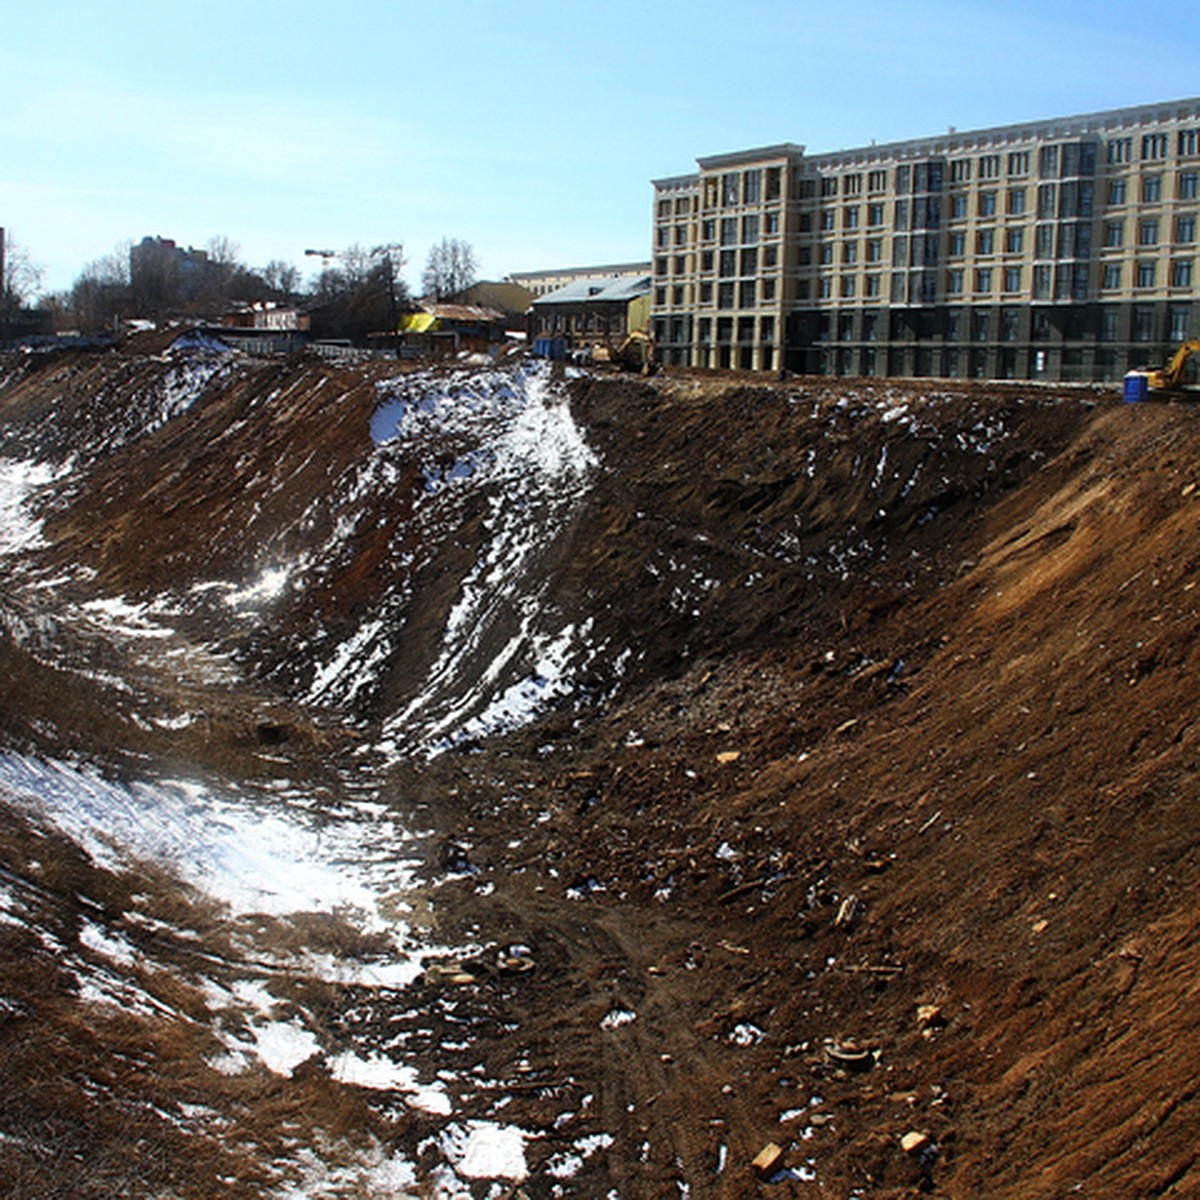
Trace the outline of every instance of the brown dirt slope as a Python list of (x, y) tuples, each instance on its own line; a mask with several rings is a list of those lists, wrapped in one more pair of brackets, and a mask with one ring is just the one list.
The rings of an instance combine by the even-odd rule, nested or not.
[[(784, 1145), (793, 1164), (813, 1160), (821, 1183), (781, 1185), (799, 1195), (1188, 1196), (1200, 1193), (1196, 918), (1200, 548), (1200, 413), (1191, 408), (1099, 406), (1070, 431), (1063, 412), (1032, 415), (1026, 438), (1045, 421), (1037, 466), (954, 528), (930, 577), (897, 602), (887, 586), (897, 566), (877, 561), (844, 592), (833, 587), (801, 614), (779, 613), (782, 636), (729, 656), (714, 649), (676, 679), (628, 699), (584, 735), (562, 774), (545, 774), (533, 799), (555, 814), (535, 855), (565, 880), (592, 880), (598, 920), (641, 939), (635, 971), (662, 1029), (639, 1029), (638, 1058), (670, 1057), (637, 1097), (643, 1122), (669, 1127), (693, 1149), (692, 1187), (707, 1195), (757, 1195), (750, 1173), (712, 1174), (717, 1128), (742, 1166), (770, 1139)], [(874, 1065), (860, 1073), (831, 1058), (829, 1045), (842, 1039), (876, 1052)], [(899, 1139), (911, 1131), (932, 1139), (924, 1154), (905, 1155)], [(691, 923), (671, 928), (666, 942), (655, 936), (670, 914)]]
[[(779, 387), (678, 377), (648, 382), (590, 378), (576, 383), (572, 403), (603, 464), (568, 533), (548, 556), (553, 600), (611, 650), (584, 683), (585, 700), (516, 735), (393, 769), (392, 792), (429, 798), (447, 838), (467, 852), (476, 874), (442, 881), (442, 920), (484, 943), (528, 942), (538, 963), (530, 977), (455, 994), (455, 1021), (487, 1031), (472, 1048), (493, 1078), (520, 1078), (505, 1118), (540, 1131), (528, 1196), (554, 1194), (540, 1167), (576, 1134), (611, 1134), (572, 1184), (578, 1195), (745, 1197), (1182, 1197), (1200, 1194), (1196, 792), (1200, 742), (1200, 410), (1029, 388), (811, 382)], [(189, 416), (99, 463), (57, 511), (46, 556), (92, 565), (102, 586), (147, 594), (214, 569), (249, 577), (261, 542), (300, 537), (294, 519), (362, 449), (371, 380), (339, 386), (350, 399), (331, 415), (314, 398), (314, 367), (291, 364), (245, 382), (219, 381)], [(392, 567), (365, 534), (320, 589), (241, 644), (245, 661), (278, 689), (271, 702), (286, 707), (288, 629), (312, 615), (349, 626)], [(213, 697), (216, 733), (200, 748), (163, 731), (157, 753), (228, 755), (237, 728)], [(793, 1175), (765, 1185), (748, 1166), (766, 1142), (779, 1143)], [(364, 526), (403, 523), (408, 502), (400, 486)], [(37, 719), (4, 713), (25, 739), (56, 720), (49, 694)], [(335, 754), (334, 742), (296, 735), (279, 754)], [(420, 644), (388, 670), (406, 679), (431, 652)], [(577, 1101), (576, 1124), (563, 1133), (552, 1122), (565, 1096)], [(72, 741), (89, 736), (77, 700)], [(909, 1132), (927, 1138), (910, 1154), (900, 1143)]]

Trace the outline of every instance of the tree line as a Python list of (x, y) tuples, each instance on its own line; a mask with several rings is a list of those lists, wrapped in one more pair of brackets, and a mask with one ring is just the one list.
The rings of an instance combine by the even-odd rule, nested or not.
[[(320, 269), (306, 284), (296, 265), (276, 259), (257, 269), (242, 261), (238, 244), (226, 236), (214, 237), (201, 249), (179, 247), (167, 239), (149, 238), (121, 243), (108, 254), (86, 264), (68, 290), (40, 295), (41, 272), (26, 249), (1, 232), (0, 340), (30, 332), (108, 333), (128, 320), (215, 320), (239, 306), (262, 304), (304, 309), (320, 335), (361, 340), (371, 334), (395, 331), (400, 316), (417, 305), (400, 272), (407, 263), (399, 241), (371, 247), (356, 244), (341, 250), (309, 250), (305, 253), (320, 260)], [(430, 249), (421, 278), (422, 298), (441, 301), (453, 300), (477, 280), (477, 261), (471, 245), (458, 239), (444, 238)]]

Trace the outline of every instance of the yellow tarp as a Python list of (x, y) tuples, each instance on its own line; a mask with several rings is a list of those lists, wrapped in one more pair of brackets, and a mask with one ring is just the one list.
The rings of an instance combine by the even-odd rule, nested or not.
[(431, 313), (418, 312), (405, 314), (400, 318), (399, 327), (402, 332), (424, 333), (436, 330), (439, 320)]

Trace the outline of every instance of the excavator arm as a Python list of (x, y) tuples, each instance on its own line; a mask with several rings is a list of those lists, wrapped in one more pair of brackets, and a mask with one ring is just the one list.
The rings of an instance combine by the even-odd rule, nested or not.
[(1200, 353), (1200, 339), (1193, 339), (1183, 343), (1172, 356), (1169, 362), (1164, 368), (1148, 371), (1148, 386), (1151, 391), (1169, 391), (1178, 388), (1182, 382), (1187, 364), (1192, 355)]

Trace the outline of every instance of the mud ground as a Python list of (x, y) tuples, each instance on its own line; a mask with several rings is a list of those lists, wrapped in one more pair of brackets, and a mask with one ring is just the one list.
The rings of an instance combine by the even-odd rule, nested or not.
[[(598, 635), (633, 649), (624, 676), (592, 681), (597, 698), (516, 733), (389, 768), (383, 796), (419, 808), (436, 828), (427, 869), (438, 933), (490, 946), (487, 955), (433, 972), (395, 1005), (416, 1006), (440, 1033), (414, 1048), (434, 1065), (458, 1042), (508, 1091), (506, 1119), (543, 1135), (530, 1146), (531, 1180), (502, 1194), (643, 1197), (1181, 1197), (1200, 1194), (1196, 768), (1200, 749), (1200, 409), (1185, 404), (1125, 405), (1101, 393), (923, 383), (887, 386), (921, 418), (903, 439), (871, 403), (879, 383), (810, 381), (768, 386), (735, 379), (598, 377), (577, 381), (572, 402), (605, 468), (552, 565), (558, 602), (595, 615)], [(59, 1194), (112, 1195), (125, 1136), (155, 1145), (155, 1167), (120, 1185), (131, 1194), (257, 1195), (250, 1143), (283, 1139), (298, 1117), (420, 1150), (421, 1117), (408, 1113), (390, 1119), (313, 1070), (239, 1096), (201, 1072), (178, 1026), (86, 1027), (50, 956), (6, 927), (3, 1052), (23, 1088), (7, 1097), (33, 1143), (58, 1129), (62, 1162), (109, 1163)], [(212, 722), (203, 734), (155, 735), (153, 751), (246, 773), (261, 769), (262, 733), (297, 775), (328, 770), (358, 746), (378, 713), (314, 714), (291, 705), (269, 637), (257, 637), (259, 681), (205, 695)], [(142, 586), (206, 553), (194, 516), (174, 527), (163, 474), (131, 475), (128, 460), (103, 466), (51, 530), (51, 553), (92, 564), (107, 587)], [(0, 709), (9, 741), (147, 753), (115, 698), (8, 644)], [(69, 924), (84, 895), (116, 916), (155, 888), (103, 872), (19, 823), (4, 838), (5, 871), (42, 887), (47, 905)], [(195, 1102), (243, 1113), (255, 1132), (203, 1147), (118, 1119), (125, 1099), (171, 1106), (183, 1076)], [(347, 990), (324, 998), (331, 1031), (406, 1019)], [(10, 1119), (5, 1153), (16, 1195), (41, 1195), (38, 1154), (23, 1155)], [(539, 1168), (591, 1133), (612, 1138), (560, 1184)], [(107, 1080), (116, 1105), (71, 1084), (95, 1075), (117, 1044), (129, 1065)], [(769, 1182), (751, 1164), (772, 1143), (782, 1152)], [(56, 1067), (32, 1070), (32, 1047), (54, 1043)], [(348, 571), (342, 604), (371, 580)], [(189, 915), (219, 942), (219, 919)], [(143, 677), (147, 698), (169, 686)], [(139, 502), (161, 515), (139, 524)], [(335, 432), (329, 454), (351, 452)]]

